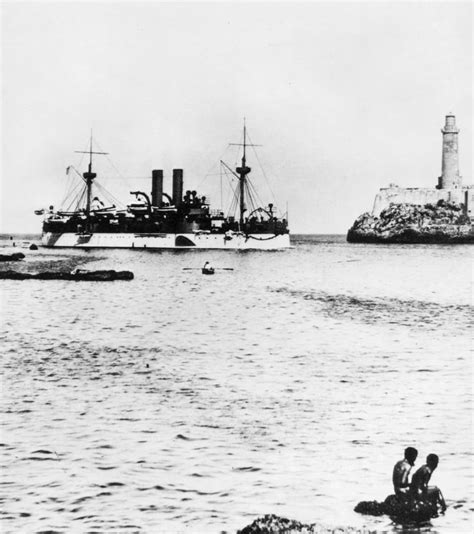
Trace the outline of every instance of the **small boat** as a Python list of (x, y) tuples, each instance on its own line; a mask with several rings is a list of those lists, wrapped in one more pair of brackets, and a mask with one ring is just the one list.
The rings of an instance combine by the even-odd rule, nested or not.
[(202, 270), (202, 274), (207, 275), (213, 275), (215, 272), (214, 268), (209, 268), (203, 267)]

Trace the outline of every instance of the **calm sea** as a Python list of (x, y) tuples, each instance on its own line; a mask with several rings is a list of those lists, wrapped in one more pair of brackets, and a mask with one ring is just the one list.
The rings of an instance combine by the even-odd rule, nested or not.
[[(268, 512), (307, 522), (392, 533), (407, 532), (386, 517), (367, 517), (352, 511), (359, 500), (383, 500), (391, 491), (391, 470), (407, 445), (419, 448), (418, 468), (432, 451), (441, 457), (431, 481), (442, 489), (449, 506), (447, 513), (420, 531), (440, 534), (472, 532), (472, 342), (473, 305), (472, 288), (473, 246), (383, 246), (346, 244), (342, 236), (307, 236), (294, 239), (294, 249), (277, 252), (184, 251), (166, 252), (130, 250), (92, 251), (30, 250), (21, 268), (32, 270), (81, 266), (133, 270), (133, 282), (0, 281), (2, 313), (1, 522), (1, 532), (163, 532), (206, 533), (233, 532)], [(199, 269), (206, 260), (221, 268), (214, 276), (202, 276)]]

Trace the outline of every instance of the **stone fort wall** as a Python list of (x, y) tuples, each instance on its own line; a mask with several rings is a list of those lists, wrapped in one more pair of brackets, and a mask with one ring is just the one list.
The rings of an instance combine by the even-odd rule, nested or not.
[(392, 203), (397, 204), (413, 204), (417, 205), (436, 204), (439, 200), (443, 200), (458, 204), (463, 204), (468, 215), (474, 219), (474, 186), (466, 186), (453, 189), (419, 188), (401, 188), (395, 185), (391, 185), (387, 188), (381, 188), (375, 198), (372, 212), (374, 216), (377, 216)]

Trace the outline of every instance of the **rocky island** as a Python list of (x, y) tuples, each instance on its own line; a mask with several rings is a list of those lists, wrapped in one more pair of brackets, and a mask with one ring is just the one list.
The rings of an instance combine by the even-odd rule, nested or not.
[(440, 243), (456, 244), (474, 243), (474, 214), (472, 208), (474, 204), (474, 186), (463, 186), (462, 179), (459, 173), (458, 152), (458, 130), (454, 114), (448, 114), (442, 131), (442, 173), (435, 188), (402, 188), (392, 184), (387, 188), (382, 188), (376, 196), (372, 212), (365, 213), (358, 217), (346, 235), (349, 242), (362, 243)]
[(368, 243), (448, 243), (452, 244), (469, 243), (474, 243), (474, 229), (470, 217), (466, 215), (462, 205), (447, 202), (441, 199), (436, 205), (430, 204), (422, 206), (410, 204), (391, 204), (377, 216), (367, 212), (360, 216), (349, 230), (347, 236), (347, 241), (355, 243), (359, 242)]

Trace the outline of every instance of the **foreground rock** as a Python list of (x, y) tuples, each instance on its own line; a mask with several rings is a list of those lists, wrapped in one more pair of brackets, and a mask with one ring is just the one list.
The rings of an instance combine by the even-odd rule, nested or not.
[(361, 501), (353, 510), (359, 513), (373, 516), (388, 515), (395, 521), (400, 524), (419, 524), (430, 520), (430, 519), (438, 517), (440, 513), (445, 513), (436, 500), (419, 500), (401, 503), (395, 495), (389, 495), (383, 502), (371, 501)]
[(0, 262), (19, 261), (25, 258), (24, 254), (20, 252), (21, 253), (4, 254), (0, 254)]
[(304, 524), (297, 521), (270, 514), (257, 519), (247, 526), (237, 532), (237, 534), (294, 534), (298, 533), (307, 534), (356, 534), (360, 533), (369, 534), (375, 534), (376, 531), (361, 530), (350, 527), (339, 528), (327, 527), (322, 525), (312, 524)]
[(474, 230), (471, 220), (464, 212), (461, 205), (449, 203), (441, 199), (436, 205), (428, 204), (421, 206), (410, 204), (392, 204), (380, 213), (379, 218), (369, 213), (365, 213), (358, 218), (348, 232), (347, 241), (357, 243), (458, 243), (474, 243)]
[(103, 270), (93, 271), (78, 270), (71, 272), (51, 272), (29, 273), (10, 270), (5, 271), (0, 271), (0, 279), (19, 280), (27, 280), (31, 279), (42, 280), (60, 280), (83, 281), (104, 281), (127, 280), (131, 280), (135, 277), (132, 272), (128, 271)]

